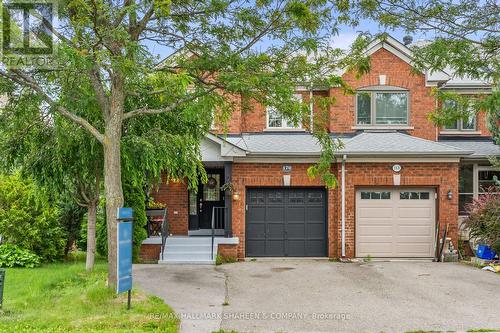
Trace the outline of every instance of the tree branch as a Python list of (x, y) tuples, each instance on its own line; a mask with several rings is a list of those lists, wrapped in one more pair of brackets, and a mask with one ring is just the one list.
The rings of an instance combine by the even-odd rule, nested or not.
[(184, 98), (180, 99), (174, 103), (169, 106), (162, 108), (155, 109), (151, 109), (146, 107), (137, 109), (124, 114), (123, 119), (128, 119), (138, 115), (150, 114), (159, 114), (168, 112), (172, 111), (178, 107), (183, 104), (194, 100), (200, 97), (204, 96), (217, 89), (217, 87), (212, 87), (204, 92), (204, 93), (192, 95)]
[(41, 88), (35, 80), (21, 71), (19, 70), (13, 69), (10, 71), (16, 75), (10, 74), (0, 69), (0, 75), (17, 83), (23, 86), (27, 86), (33, 90), (45, 100), (54, 110), (70, 120), (84, 128), (91, 134), (100, 142), (103, 143), (104, 137), (93, 125), (83, 118), (69, 111), (65, 108), (59, 105), (47, 94)]

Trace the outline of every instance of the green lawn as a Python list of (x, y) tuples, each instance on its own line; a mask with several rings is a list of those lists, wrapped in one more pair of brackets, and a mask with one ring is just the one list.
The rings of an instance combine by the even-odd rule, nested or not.
[(116, 296), (114, 292), (106, 288), (106, 264), (102, 261), (98, 262), (93, 273), (85, 273), (84, 264), (80, 261), (49, 264), (35, 269), (16, 268), (6, 269), (6, 276), (3, 308), (0, 314), (0, 332), (66, 332), (70, 331), (85, 332), (178, 332), (178, 322), (175, 318), (171, 309), (159, 298), (147, 295), (142, 291), (134, 290), (132, 296), (132, 310), (126, 310), (126, 293)]

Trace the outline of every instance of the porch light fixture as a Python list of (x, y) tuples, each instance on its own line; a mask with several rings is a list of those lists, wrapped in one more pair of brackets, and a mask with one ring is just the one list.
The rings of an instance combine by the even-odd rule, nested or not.
[(452, 200), (453, 195), (451, 190), (450, 189), (447, 193), (447, 198), (448, 200)]
[(234, 201), (238, 201), (240, 200), (240, 196), (239, 192), (235, 191), (232, 195), (232, 197)]

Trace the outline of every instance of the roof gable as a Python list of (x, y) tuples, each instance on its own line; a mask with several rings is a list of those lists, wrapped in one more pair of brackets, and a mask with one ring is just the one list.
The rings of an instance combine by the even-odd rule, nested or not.
[[(364, 54), (370, 56), (382, 48), (393, 54), (407, 63), (413, 67), (413, 59), (414, 55), (411, 49), (394, 38), (389, 35), (384, 36), (386, 37), (380, 37), (373, 40), (369, 43)], [(426, 86), (435, 86), (439, 82), (444, 82), (448, 81), (451, 77), (449, 74), (443, 71), (433, 71), (425, 70)]]

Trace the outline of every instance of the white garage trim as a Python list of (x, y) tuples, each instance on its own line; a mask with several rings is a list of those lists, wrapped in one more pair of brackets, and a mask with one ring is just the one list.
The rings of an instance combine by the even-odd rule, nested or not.
[(411, 258), (433, 258), (435, 253), (436, 209), (435, 188), (397, 188), (391, 187), (389, 188), (361, 188), (356, 190), (356, 231), (355, 235), (356, 257)]

